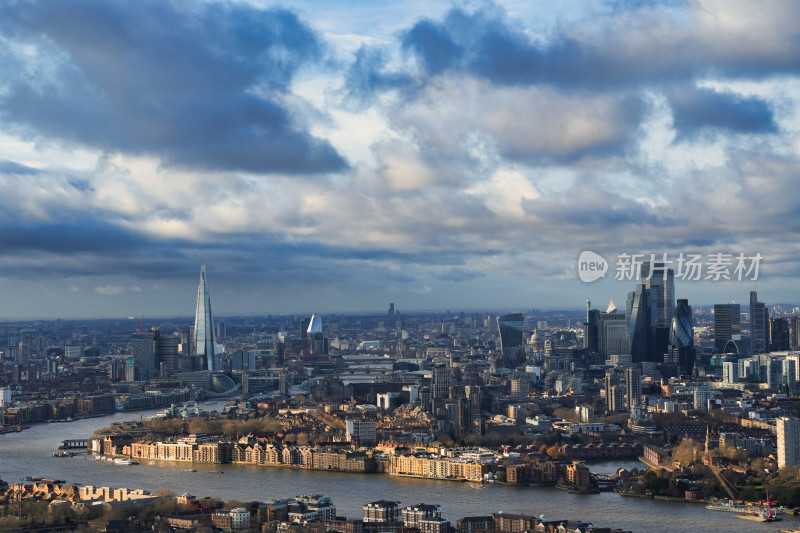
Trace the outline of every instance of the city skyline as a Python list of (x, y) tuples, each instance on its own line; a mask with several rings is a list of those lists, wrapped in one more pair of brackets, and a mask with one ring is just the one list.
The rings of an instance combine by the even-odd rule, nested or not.
[[(614, 279), (614, 258), (624, 254), (699, 254), (762, 255), (758, 281), (675, 280), (675, 296), (694, 306), (734, 301), (745, 305), (752, 289), (766, 305), (800, 303), (797, 285), (800, 215), (790, 193), (800, 173), (800, 34), (797, 2), (772, 0), (754, 11), (750, 2), (707, 0), (649, 3), (588, 0), (567, 5), (504, 0), (436, 5), (421, 2), (352, 4), (298, 1), (289, 10), (269, 2), (209, 1), (198, 6), (149, 0), (132, 4), (84, 0), (73, 2), (13, 2), (0, 6), (0, 71), (0, 290), (3, 294), (2, 318), (191, 315), (197, 268), (205, 263), (213, 280), (215, 314), (378, 312), (394, 301), (399, 311), (462, 309), (580, 309), (584, 300), (624, 302), (634, 282)], [(588, 284), (577, 279), (578, 256), (588, 250), (601, 255), (611, 264), (605, 278)]]

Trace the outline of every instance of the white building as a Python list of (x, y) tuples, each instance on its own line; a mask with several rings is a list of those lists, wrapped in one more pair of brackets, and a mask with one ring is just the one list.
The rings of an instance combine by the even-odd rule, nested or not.
[(11, 404), (11, 389), (8, 387), (0, 387), (0, 407)]
[(778, 468), (782, 469), (788, 466), (800, 465), (800, 419), (794, 418), (783, 417), (776, 420), (777, 439)]
[(238, 507), (240, 508), (235, 508), (230, 511), (232, 530), (239, 530), (246, 529), (250, 528), (250, 514), (248, 510), (244, 508)]

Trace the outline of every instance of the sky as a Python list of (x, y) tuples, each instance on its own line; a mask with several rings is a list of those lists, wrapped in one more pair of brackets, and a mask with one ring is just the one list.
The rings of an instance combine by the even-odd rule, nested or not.
[[(600, 309), (613, 297), (621, 308), (634, 283), (617, 269), (629, 255), (677, 260), (681, 253), (725, 265), (726, 275), (676, 280), (676, 295), (696, 305), (746, 301), (753, 288), (766, 303), (799, 303), (800, 216), (800, 3), (793, 0), (595, 1), (535, 1), (425, 2), (300, 0), (285, 4), (257, 1), (6, 0), (0, 12), (0, 317), (91, 317), (192, 315), (201, 265), (205, 265), (216, 314), (385, 311), (391, 301), (399, 311), (463, 309), (579, 309), (588, 297)], [(606, 260), (606, 275), (588, 284), (578, 274), (578, 257), (588, 250)], [(734, 268), (740, 256), (759, 266), (743, 278)]]

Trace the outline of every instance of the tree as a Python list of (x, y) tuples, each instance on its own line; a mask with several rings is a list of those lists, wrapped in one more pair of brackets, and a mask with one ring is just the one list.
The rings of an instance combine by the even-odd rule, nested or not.
[(546, 452), (548, 456), (549, 456), (554, 459), (559, 459), (563, 457), (563, 455), (557, 445), (552, 445), (551, 447), (547, 448)]
[(685, 439), (673, 449), (672, 458), (682, 465), (690, 465), (701, 459), (702, 449), (700, 444), (690, 439)]

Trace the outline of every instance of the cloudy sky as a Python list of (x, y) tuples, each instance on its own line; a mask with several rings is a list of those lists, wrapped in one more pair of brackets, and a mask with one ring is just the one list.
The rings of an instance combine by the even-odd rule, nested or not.
[[(403, 310), (581, 308), (587, 296), (603, 308), (612, 296), (620, 304), (633, 282), (613, 280), (620, 253), (762, 255), (757, 289), (766, 303), (799, 302), (798, 267), (800, 256), (800, 3), (793, 0), (753, 2), (741, 0), (562, 2), (522, 0), (446, 3), (410, 0), (296, 1), (287, 6), (258, 1), (216, 1), (6, 0), (0, 12), (0, 317), (192, 315), (200, 266), (205, 263), (217, 313), (257, 313), (385, 311), (390, 301)], [(745, 303), (753, 281), (677, 281), (677, 294), (698, 305), (735, 300)], [(586, 285), (577, 278), (577, 258), (584, 249), (599, 253), (610, 263), (607, 277)]]

